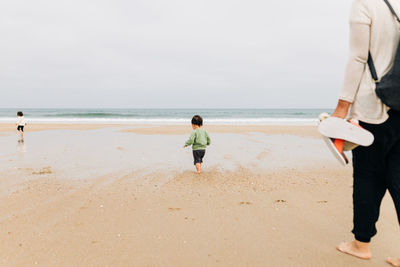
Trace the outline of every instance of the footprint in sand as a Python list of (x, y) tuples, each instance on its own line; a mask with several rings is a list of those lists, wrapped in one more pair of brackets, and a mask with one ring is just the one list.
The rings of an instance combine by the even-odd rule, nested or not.
[(322, 201), (317, 201), (317, 203), (324, 204), (329, 202), (325, 200), (320, 200)]
[(257, 155), (257, 160), (262, 160), (266, 158), (269, 154), (269, 151), (265, 151), (260, 153)]
[(181, 208), (177, 208), (169, 207), (168, 210), (171, 211), (177, 211), (181, 210)]
[(246, 201), (241, 201), (243, 202), (239, 202), (239, 205), (250, 205), (253, 203)]
[(282, 199), (278, 200), (275, 200), (274, 203), (285, 203), (288, 201), (284, 200), (280, 200)]
[(224, 155), (224, 159), (229, 160), (233, 160), (233, 157), (230, 155)]
[(36, 171), (32, 172), (32, 174), (37, 175), (51, 174), (52, 173), (51, 168), (52, 167), (45, 167), (36, 172), (34, 172)]

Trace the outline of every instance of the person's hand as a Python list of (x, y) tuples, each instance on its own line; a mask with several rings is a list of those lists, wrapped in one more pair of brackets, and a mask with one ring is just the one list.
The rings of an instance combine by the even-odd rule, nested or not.
[(343, 119), (344, 119), (347, 117), (348, 111), (350, 107), (351, 103), (343, 100), (339, 100), (337, 106), (335, 110), (331, 115), (333, 117), (337, 117)]
[(188, 146), (184, 145), (183, 148), (186, 148)]

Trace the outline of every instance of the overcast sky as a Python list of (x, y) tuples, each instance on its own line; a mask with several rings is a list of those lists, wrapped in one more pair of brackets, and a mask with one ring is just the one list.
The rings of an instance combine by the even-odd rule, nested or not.
[(144, 108), (148, 107), (195, 108), (224, 108), (228, 107), (249, 108), (333, 108), (337, 100), (347, 58), (348, 38), (348, 17), (351, 1), (291, 0), (286, 1), (278, 0), (126, 0), (92, 0), (5, 0), (0, 2), (0, 107), (94, 107)]

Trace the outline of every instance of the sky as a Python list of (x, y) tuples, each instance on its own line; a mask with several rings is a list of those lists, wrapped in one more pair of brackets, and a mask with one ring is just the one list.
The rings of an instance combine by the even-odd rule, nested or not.
[(348, 52), (348, 18), (351, 1), (291, 0), (204, 0), (200, 1), (186, 0), (93, 0), (6, 0), (0, 2), (0, 108), (219, 108), (333, 108), (336, 103), (343, 78)]

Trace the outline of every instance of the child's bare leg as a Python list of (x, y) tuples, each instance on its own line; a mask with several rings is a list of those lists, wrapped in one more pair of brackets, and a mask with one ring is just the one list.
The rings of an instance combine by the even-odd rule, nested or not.
[(339, 251), (362, 259), (370, 259), (371, 257), (370, 247), (370, 243), (362, 242), (356, 240), (352, 242), (344, 242), (340, 244), (336, 247)]
[(400, 258), (394, 259), (396, 258), (392, 258), (388, 257), (386, 261), (390, 264), (395, 267), (400, 267)]
[(201, 164), (199, 163), (197, 163), (195, 164), (196, 168), (196, 173), (199, 174), (201, 173)]
[(24, 135), (23, 131), (20, 131), (21, 135), (21, 140), (24, 140), (24, 136), (22, 135)]

